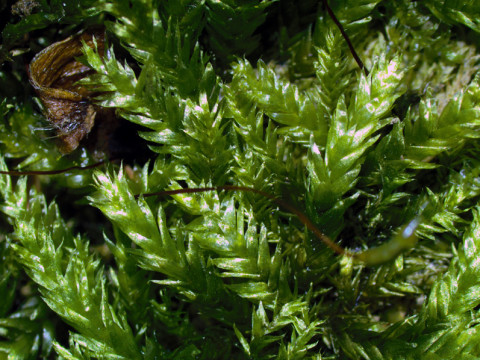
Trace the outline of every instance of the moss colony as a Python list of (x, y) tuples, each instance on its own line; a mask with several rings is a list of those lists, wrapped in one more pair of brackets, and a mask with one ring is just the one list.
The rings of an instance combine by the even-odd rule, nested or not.
[[(480, 2), (429, 0), (420, 1), (342, 0), (335, 1), (287, 0), (60, 0), (19, 1), (1, 0), (0, 5), (1, 24), (0, 71), (0, 291), (0, 359), (480, 359), (480, 144)], [(208, 187), (215, 190), (157, 196), (141, 195), (169, 190)], [(324, 244), (331, 239), (336, 251)], [(237, 190), (244, 186), (256, 192)]]

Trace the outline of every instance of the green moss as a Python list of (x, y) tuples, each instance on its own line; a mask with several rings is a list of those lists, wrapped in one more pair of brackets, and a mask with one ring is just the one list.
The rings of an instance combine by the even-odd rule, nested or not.
[[(29, 81), (26, 68), (34, 53), (81, 30), (105, 26), (107, 49), (103, 55), (85, 45), (82, 61), (96, 71), (79, 83), (99, 92), (92, 101), (99, 107), (114, 109), (119, 122), (137, 127), (122, 137), (121, 149), (137, 142), (150, 149), (135, 150), (123, 163), (114, 162), (100, 168), (48, 176), (0, 176), (0, 297), (0, 356), (16, 358), (117, 359), (478, 359), (480, 354), (478, 326), (480, 237), (479, 197), (480, 193), (480, 91), (478, 25), (480, 6), (474, 1), (331, 1), (332, 8), (369, 72), (368, 77), (358, 66), (337, 26), (327, 13), (323, 2), (286, 0), (84, 1), (63, 0), (16, 5), (12, 15), (10, 2), (0, 4), (0, 12), (10, 19), (2, 31), (0, 54), (0, 169), (51, 170), (94, 163), (99, 154), (87, 146), (63, 157), (55, 146), (54, 136)], [(267, 192), (303, 212), (325, 234), (355, 257), (336, 254), (307, 229), (303, 221), (257, 192), (213, 191), (158, 197), (140, 195), (170, 189), (208, 187), (236, 185)]]

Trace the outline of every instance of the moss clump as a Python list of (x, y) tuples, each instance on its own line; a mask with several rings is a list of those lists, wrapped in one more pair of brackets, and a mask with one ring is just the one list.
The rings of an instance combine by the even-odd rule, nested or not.
[[(480, 91), (479, 58), (480, 6), (474, 1), (331, 1), (331, 7), (369, 73), (359, 67), (337, 25), (328, 14), (324, 1), (214, 0), (153, 1), (63, 0), (0, 4), (0, 14), (10, 19), (2, 30), (0, 54), (0, 170), (52, 170), (92, 164), (101, 154), (88, 144), (93, 135), (66, 157), (55, 147), (54, 133), (28, 80), (27, 64), (42, 48), (85, 30), (105, 28), (105, 52), (85, 44), (81, 61), (93, 71), (76, 85), (88, 89), (90, 103), (98, 109), (113, 109), (123, 131), (107, 136), (114, 146), (102, 156), (122, 155), (123, 163), (47, 176), (0, 176), (1, 217), (0, 258), (0, 328), (2, 332), (0, 354), (21, 359), (49, 358), (176, 359), (479, 359), (480, 220), (478, 203), (480, 192)], [(149, 198), (140, 194), (183, 188), (213, 187), (226, 185), (248, 187), (271, 194), (303, 212), (323, 233), (350, 252), (368, 254), (372, 261), (362, 263), (336, 254), (305, 227), (303, 222), (258, 192), (214, 191)], [(418, 223), (412, 236), (398, 232), (414, 218)], [(96, 126), (102, 126), (102, 116), (96, 116)]]

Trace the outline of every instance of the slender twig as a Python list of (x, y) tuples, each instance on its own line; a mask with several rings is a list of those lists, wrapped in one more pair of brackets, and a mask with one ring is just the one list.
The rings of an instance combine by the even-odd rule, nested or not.
[(297, 216), (299, 220), (323, 242), (327, 246), (336, 253), (340, 255), (344, 254), (351, 255), (351, 254), (347, 252), (341, 247), (335, 243), (326, 235), (302, 212), (287, 202), (272, 195), (266, 192), (245, 186), (225, 185), (224, 186), (197, 188), (187, 188), (149, 193), (135, 195), (135, 198), (141, 197), (164, 196), (168, 196), (180, 194), (197, 193), (209, 191), (240, 191), (256, 193), (270, 199), (282, 208)]
[(356, 52), (351, 41), (340, 22), (339, 21), (330, 7), (327, 0), (323, 0), (327, 12), (340, 31), (345, 40), (346, 41), (351, 53), (361, 70), (363, 70), (366, 76), (368, 76), (369, 72)]
[[(52, 175), (59, 174), (74, 170), (85, 170), (94, 168), (102, 165), (107, 161), (103, 160), (102, 161), (86, 166), (73, 166), (68, 168), (55, 170), (40, 170), (22, 171), (12, 170), (8, 171), (4, 171), (0, 170), (0, 174), (8, 175), (13, 176), (36, 175)], [(111, 161), (113, 160), (108, 160)]]

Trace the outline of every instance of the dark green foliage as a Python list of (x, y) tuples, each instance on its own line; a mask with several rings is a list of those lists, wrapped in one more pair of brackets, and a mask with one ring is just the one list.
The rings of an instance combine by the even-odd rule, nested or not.
[(268, 6), (272, 5), (277, 0), (255, 0), (251, 1), (239, 0), (230, 0), (224, 1), (206, 0), (206, 18), (207, 16), (206, 37), (207, 41), (217, 58), (223, 62), (229, 62), (233, 60), (235, 56), (249, 55), (254, 52), (258, 51), (260, 43), (260, 34), (255, 34), (257, 28), (261, 26), (266, 19)]
[[(29, 359), (479, 359), (480, 215), (480, 146), (479, 5), (474, 1), (333, 1), (329, 3), (370, 74), (360, 70), (343, 36), (321, 1), (106, 0), (17, 2), (1, 2), (0, 11), (10, 18), (2, 30), (0, 54), (0, 169), (47, 170), (89, 165), (110, 155), (85, 146), (64, 157), (56, 148), (52, 130), (28, 81), (27, 64), (38, 50), (87, 28), (106, 28), (106, 53), (84, 45), (82, 61), (95, 71), (78, 83), (96, 92), (91, 101), (99, 107), (110, 108), (130, 126), (119, 145), (126, 148), (139, 141), (152, 151), (134, 149), (132, 157), (94, 170), (74, 170), (54, 176), (0, 176), (0, 336), (0, 358)], [(258, 193), (235, 191), (210, 191), (169, 196), (146, 196), (162, 190), (227, 185), (244, 186), (267, 192), (305, 213), (321, 231), (349, 252), (339, 256), (306, 228), (303, 221)]]

